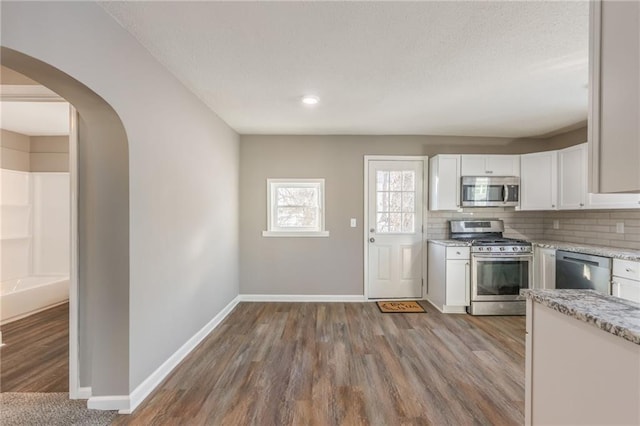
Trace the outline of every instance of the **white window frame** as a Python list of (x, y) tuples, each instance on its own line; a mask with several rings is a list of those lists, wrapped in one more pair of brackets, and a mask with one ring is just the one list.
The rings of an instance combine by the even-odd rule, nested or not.
[[(263, 237), (329, 237), (329, 233), (325, 228), (325, 179), (267, 179), (267, 230), (262, 232)], [(277, 207), (276, 196), (278, 187), (284, 187), (312, 187), (318, 190), (319, 227), (315, 228), (282, 228), (277, 226)]]

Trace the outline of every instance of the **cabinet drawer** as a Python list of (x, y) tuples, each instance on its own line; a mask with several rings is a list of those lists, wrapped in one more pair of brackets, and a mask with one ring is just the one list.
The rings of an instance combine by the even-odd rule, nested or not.
[(447, 259), (469, 259), (470, 257), (470, 248), (468, 247), (447, 247), (447, 251), (446, 256)]
[(640, 303), (640, 283), (639, 281), (624, 279), (626, 278), (613, 277), (612, 284), (612, 295), (618, 297)]
[(613, 259), (613, 275), (619, 277), (626, 278), (634, 280), (640, 280), (640, 264), (639, 262), (623, 260), (619, 259)]

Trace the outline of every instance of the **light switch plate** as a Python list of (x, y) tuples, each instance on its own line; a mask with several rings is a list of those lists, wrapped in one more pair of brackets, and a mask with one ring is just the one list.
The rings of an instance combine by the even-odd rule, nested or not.
[(354, 228), (358, 225), (357, 224), (356, 218), (351, 218), (350, 221), (350, 225), (353, 229)]
[(553, 229), (559, 229), (560, 227), (560, 225), (559, 220), (554, 220), (553, 223)]
[(624, 222), (620, 222), (616, 223), (616, 233), (623, 234), (624, 232)]

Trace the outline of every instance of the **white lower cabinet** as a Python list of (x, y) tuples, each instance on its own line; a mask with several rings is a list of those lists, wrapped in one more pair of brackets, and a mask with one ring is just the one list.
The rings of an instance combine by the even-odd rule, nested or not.
[(444, 313), (466, 313), (466, 308), (470, 302), (470, 247), (453, 247), (431, 242), (428, 242), (428, 267), (427, 300), (439, 310)]
[(468, 306), (470, 302), (470, 290), (469, 286), (470, 276), (470, 260), (448, 259), (446, 261), (446, 304), (454, 306)]
[(554, 310), (540, 303), (536, 303), (529, 299), (527, 303), (526, 326), (525, 385), (525, 425), (640, 425), (640, 411), (637, 406), (640, 396), (640, 346), (585, 322)]
[(556, 249), (536, 247), (534, 250), (534, 273), (533, 288), (538, 289), (555, 289), (556, 257), (555, 258)]
[(640, 281), (636, 281), (618, 277), (613, 277), (612, 286), (612, 295), (618, 297), (640, 303)]
[(619, 259), (613, 259), (613, 273), (611, 291), (612, 289), (612, 295), (618, 297), (640, 303), (640, 262), (631, 261)]

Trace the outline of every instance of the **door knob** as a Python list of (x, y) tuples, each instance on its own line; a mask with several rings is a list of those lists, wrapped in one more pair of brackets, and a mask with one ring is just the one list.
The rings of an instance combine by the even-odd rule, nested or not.
[(368, 240), (372, 243), (376, 242), (375, 241), (375, 238), (372, 237)]
[(370, 228), (370, 232), (373, 233), (375, 233), (375, 228)]

